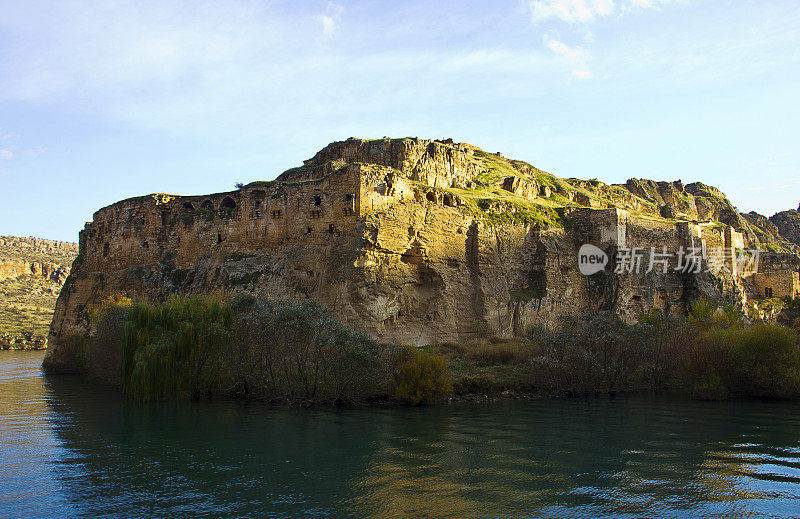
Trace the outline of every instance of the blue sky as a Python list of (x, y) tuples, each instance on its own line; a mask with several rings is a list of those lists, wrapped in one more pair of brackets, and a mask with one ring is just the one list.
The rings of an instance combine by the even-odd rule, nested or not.
[(797, 206), (800, 201), (800, 29), (800, 4), (794, 1), (545, 0), (494, 2), (440, 2), (94, 1), (0, 0), (0, 233), (72, 240), (97, 208), (124, 198), (152, 192), (198, 194), (232, 189), (235, 181), (267, 180), (308, 158), (330, 141), (348, 138), (394, 136), (449, 137), (527, 161), (556, 175), (622, 182), (631, 177), (705, 182), (720, 187), (741, 210), (768, 214)]

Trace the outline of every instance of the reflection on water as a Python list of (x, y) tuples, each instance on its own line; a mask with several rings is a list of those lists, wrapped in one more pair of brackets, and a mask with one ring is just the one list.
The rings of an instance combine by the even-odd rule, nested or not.
[(126, 402), (116, 394), (70, 376), (43, 378), (38, 368), (42, 353), (1, 352), (0, 367), (0, 517), (311, 517), (642, 517), (795, 517), (800, 509), (800, 405), (786, 402), (706, 403), (640, 396), (603, 400), (534, 401), (414, 409), (306, 410), (276, 410), (241, 402), (216, 402), (136, 405)]

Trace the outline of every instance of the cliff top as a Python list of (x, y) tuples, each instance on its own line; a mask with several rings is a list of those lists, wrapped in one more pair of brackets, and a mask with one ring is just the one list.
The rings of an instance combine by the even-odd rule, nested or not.
[[(586, 207), (598, 209), (619, 208), (645, 219), (727, 224), (744, 234), (749, 244), (778, 252), (787, 252), (800, 243), (800, 222), (787, 211), (768, 219), (756, 213), (740, 214), (720, 189), (700, 182), (662, 181), (633, 178), (622, 184), (607, 184), (597, 179), (560, 178), (523, 161), (506, 158), (499, 152), (489, 153), (477, 146), (448, 139), (429, 140), (416, 137), (366, 139), (352, 138), (328, 144), (300, 166), (286, 170), (273, 181), (255, 181), (244, 188), (264, 187), (318, 181), (335, 172), (352, 165), (363, 164), (386, 169), (387, 174), (404, 177), (425, 192), (436, 191), (435, 197), (455, 200), (454, 205), (492, 223), (499, 224), (508, 221), (523, 221), (543, 228), (562, 226), (564, 217), (574, 208)], [(176, 195), (155, 194), (157, 201), (172, 198)]]

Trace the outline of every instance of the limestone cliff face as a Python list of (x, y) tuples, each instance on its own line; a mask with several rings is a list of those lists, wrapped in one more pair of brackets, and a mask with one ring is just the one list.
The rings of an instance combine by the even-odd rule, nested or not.
[(775, 214), (769, 219), (775, 226), (783, 237), (790, 242), (800, 247), (800, 208), (796, 210), (783, 211)]
[[(621, 247), (686, 247), (707, 243), (745, 247), (744, 238), (728, 225), (676, 217), (720, 218), (730, 203), (707, 186), (693, 188), (631, 180), (626, 187), (559, 179), (527, 164), (484, 152), (468, 144), (408, 138), (369, 140), (351, 139), (330, 144), (301, 166), (281, 174), (275, 182), (256, 182), (233, 192), (202, 196), (152, 195), (124, 201), (99, 210), (80, 235), (80, 254), (59, 298), (51, 330), (51, 348), (44, 364), (52, 370), (70, 370), (71, 356), (60, 340), (71, 334), (91, 332), (90, 312), (114, 293), (157, 301), (172, 293), (196, 293), (216, 290), (243, 291), (271, 298), (295, 300), (314, 299), (329, 307), (339, 319), (383, 341), (396, 341), (415, 345), (525, 334), (535, 327), (552, 325), (563, 315), (603, 309), (616, 311), (628, 319), (655, 308), (680, 313), (696, 294), (725, 295), (741, 301), (746, 292), (735, 266), (705, 274), (685, 274), (673, 269), (616, 275), (612, 266), (590, 277), (579, 273), (577, 252), (582, 243), (594, 243), (613, 257)], [(714, 197), (707, 207), (697, 200)]]
[(46, 340), (58, 294), (69, 273), (69, 266), (78, 254), (78, 244), (68, 243), (29, 237), (0, 236), (0, 349), (43, 349), (46, 345)]

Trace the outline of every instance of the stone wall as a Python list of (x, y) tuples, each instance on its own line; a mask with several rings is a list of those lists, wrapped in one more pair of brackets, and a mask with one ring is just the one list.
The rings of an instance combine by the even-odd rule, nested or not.
[(800, 279), (797, 271), (785, 270), (760, 272), (753, 274), (752, 279), (754, 286), (760, 297), (774, 297), (778, 298), (791, 297), (800, 297)]
[(164, 261), (171, 262), (176, 268), (185, 268), (205, 256), (220, 252), (245, 253), (272, 247), (291, 246), (325, 246), (333, 236), (352, 234), (359, 216), (360, 179), (358, 168), (344, 167), (319, 179), (296, 182), (275, 182), (250, 184), (237, 191), (200, 196), (153, 195), (122, 201), (99, 210), (80, 234), (81, 260), (86, 271), (112, 271)]
[[(586, 189), (621, 191), (596, 181), (567, 181), (541, 177), (562, 192), (574, 193), (559, 210), (560, 220), (545, 228), (537, 218), (519, 221), (513, 218), (514, 211), (533, 213), (532, 200), (554, 214), (552, 191), (536, 191), (538, 169), (504, 160), (493, 164), (494, 170), (481, 169), (491, 157), (461, 143), (408, 139), (348, 140), (329, 145), (300, 167), (286, 171), (273, 182), (255, 182), (235, 191), (199, 196), (152, 195), (126, 200), (98, 210), (80, 235), (80, 254), (60, 296), (51, 328), (51, 350), (46, 364), (53, 369), (70, 369), (69, 354), (58, 347), (60, 337), (91, 331), (90, 315), (110, 295), (118, 293), (138, 299), (160, 300), (173, 293), (246, 292), (269, 298), (297, 301), (312, 299), (330, 308), (336, 317), (382, 341), (420, 345), (526, 335), (540, 327), (553, 327), (562, 316), (602, 310), (613, 311), (630, 321), (653, 309), (682, 313), (696, 295), (744, 297), (730, 273), (686, 274), (673, 269), (623, 274), (613, 273), (615, 255), (624, 247), (673, 252), (684, 246), (739, 244), (744, 240), (726, 225), (683, 222), (611, 208), (581, 208), (570, 200), (587, 197), (587, 205), (608, 205)], [(583, 243), (595, 243), (612, 259), (606, 270), (588, 277), (579, 273), (577, 251)], [(659, 199), (687, 196), (679, 184), (655, 185)], [(650, 203), (629, 192), (616, 194), (633, 206)], [(521, 180), (506, 181), (505, 168), (515, 168)]]

